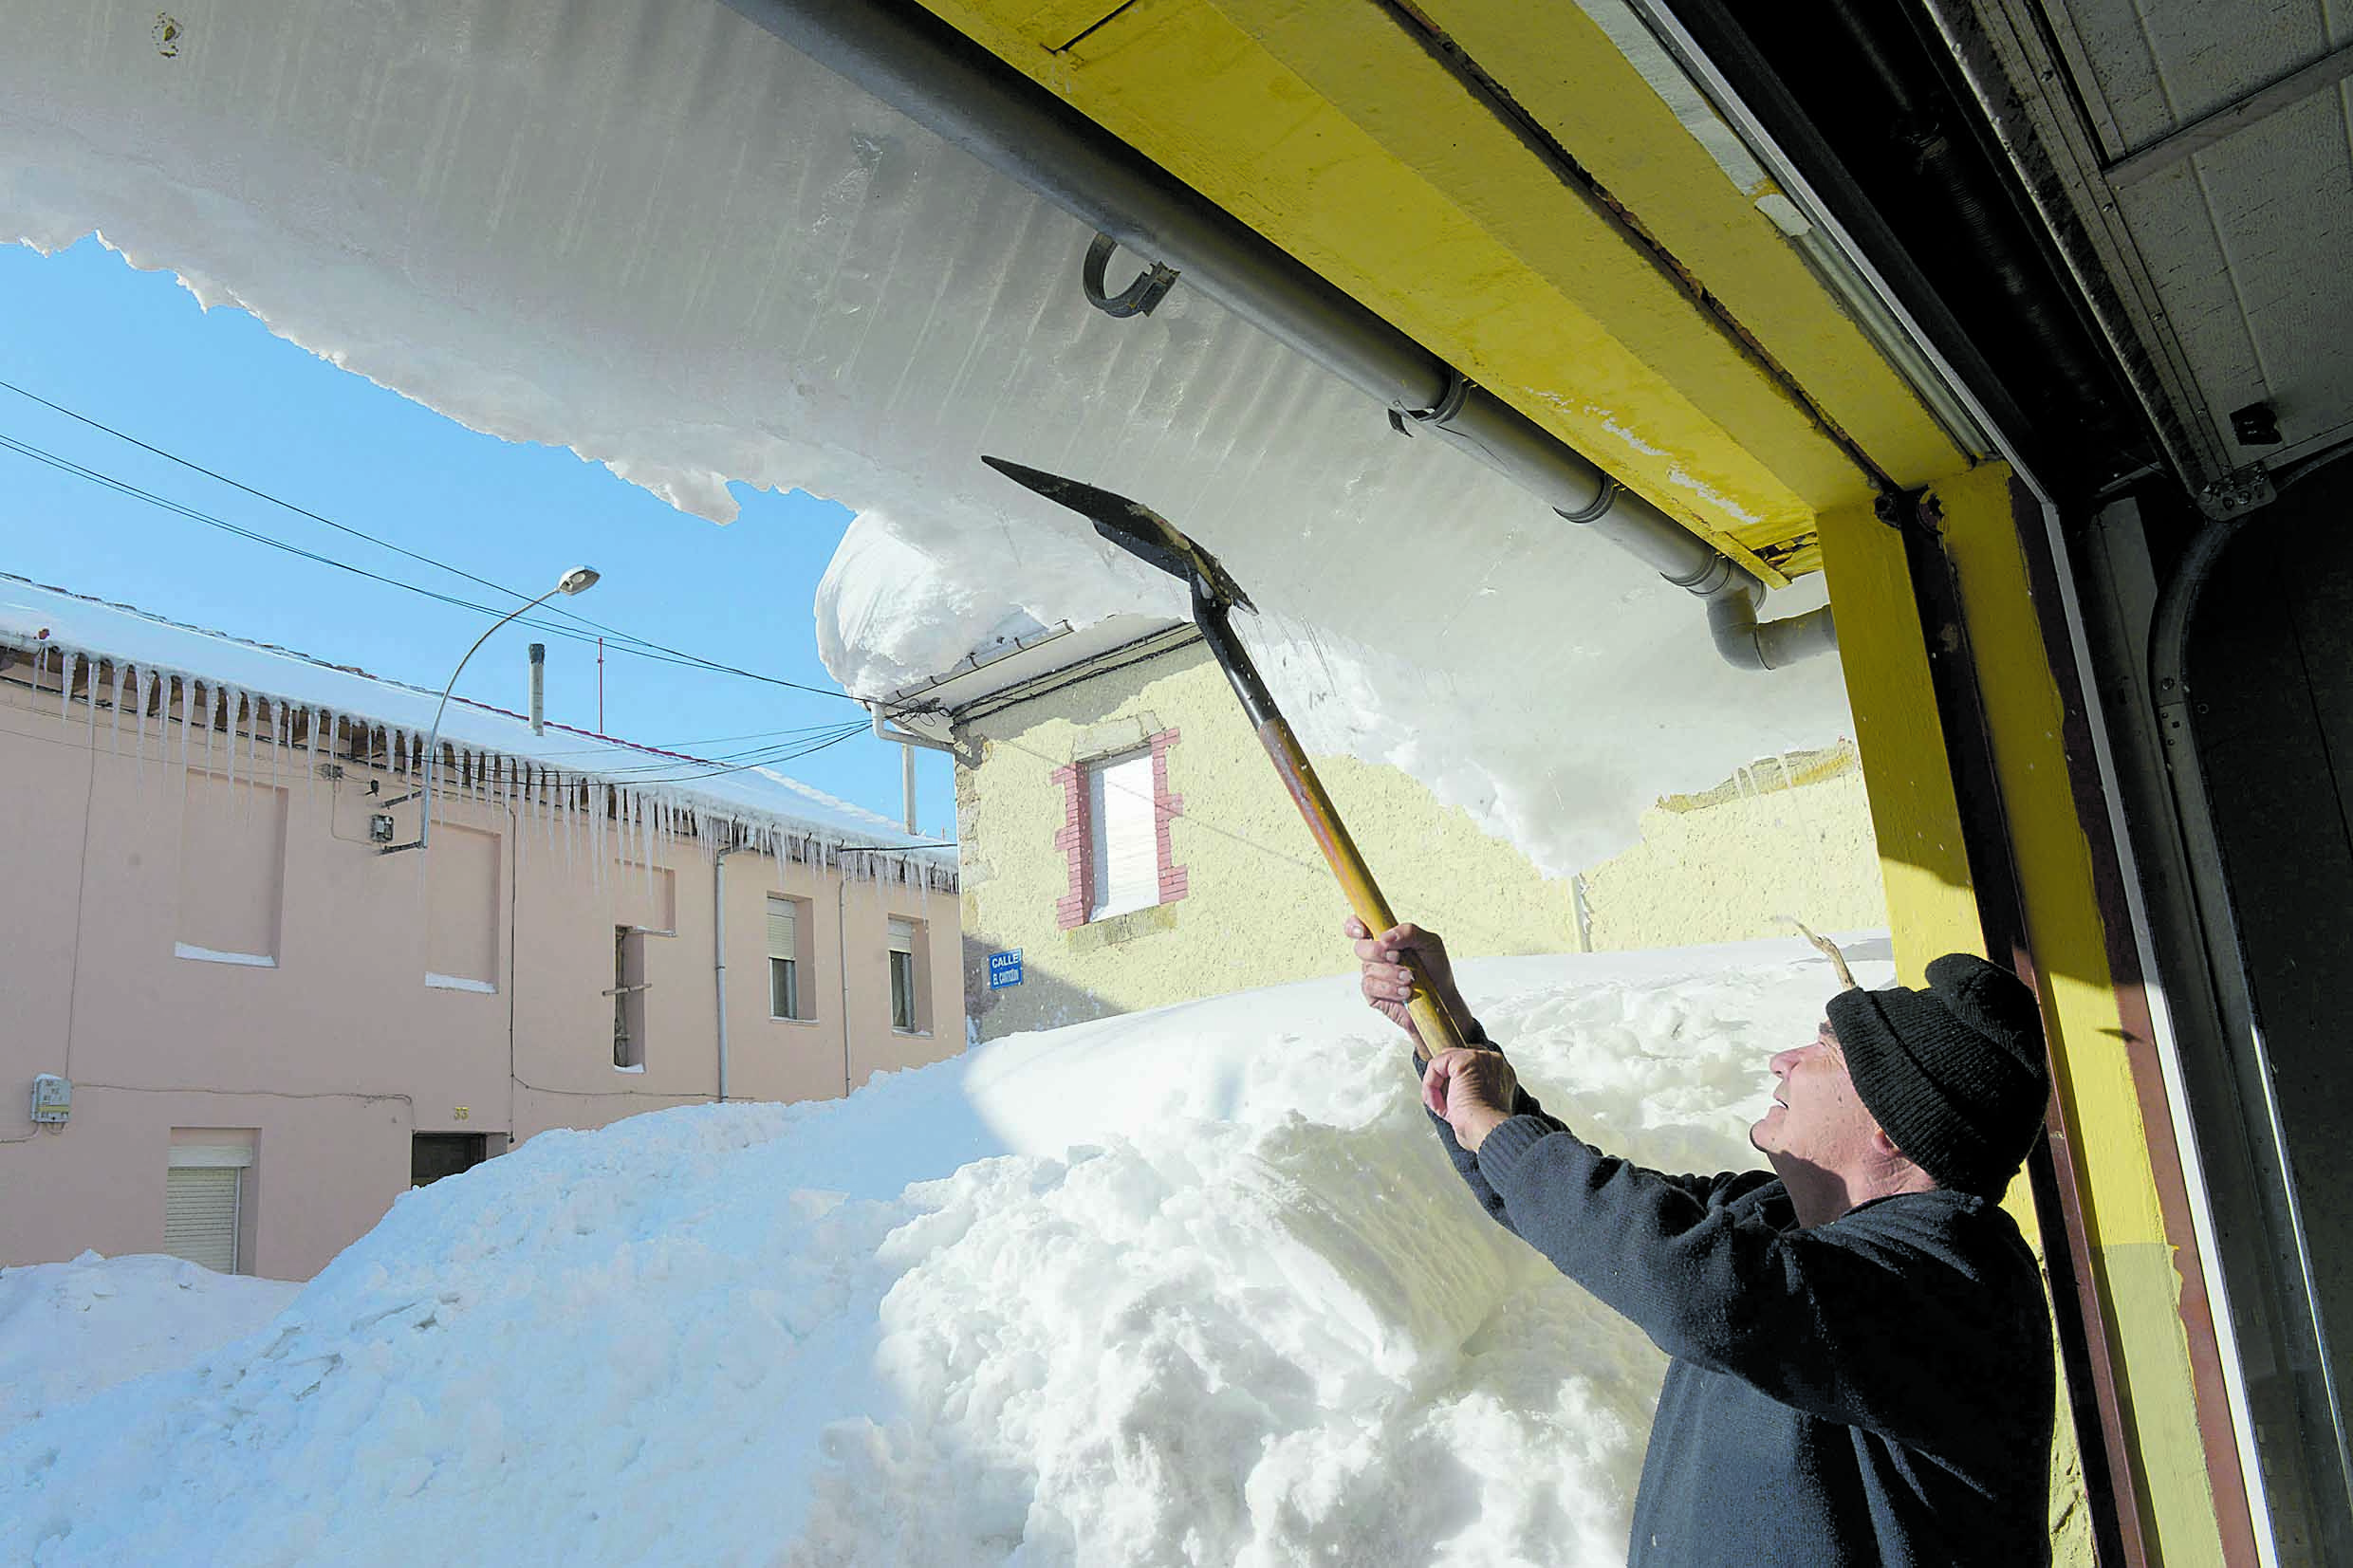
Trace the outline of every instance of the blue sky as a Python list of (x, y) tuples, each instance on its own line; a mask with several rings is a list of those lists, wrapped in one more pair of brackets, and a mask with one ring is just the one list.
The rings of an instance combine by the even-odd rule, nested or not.
[[(612, 629), (739, 669), (839, 692), (815, 655), (813, 593), (852, 514), (830, 501), (735, 488), (743, 515), (724, 527), (683, 514), (565, 449), (510, 443), (473, 432), (281, 340), (238, 309), (202, 310), (168, 272), (139, 273), (92, 238), (52, 257), (0, 245), (0, 379), (253, 489), (477, 577), (535, 595), (576, 563), (598, 566), (604, 580), (567, 607)], [(492, 618), (242, 539), (0, 447), (0, 570), (436, 689)], [(0, 388), (0, 434), (233, 525), (385, 576), (506, 610), (514, 600), (225, 486)], [(603, 673), (603, 727), (609, 734), (709, 755), (795, 744), (788, 732), (863, 718), (848, 700), (621, 654), (608, 645)], [(596, 647), (515, 623), (500, 631), (468, 665), (457, 692), (517, 710), (525, 706), (528, 643), (548, 642), (547, 716), (591, 729), (598, 722)], [(897, 819), (900, 803), (899, 748), (863, 735), (775, 766), (806, 783)], [(918, 822), (927, 834), (952, 831), (953, 778), (944, 754), (918, 752)]]

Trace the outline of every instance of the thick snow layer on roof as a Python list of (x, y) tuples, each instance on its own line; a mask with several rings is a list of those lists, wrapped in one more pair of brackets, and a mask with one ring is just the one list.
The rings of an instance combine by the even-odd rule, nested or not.
[(862, 695), (937, 673), (1010, 625), (1085, 623), (1119, 610), (1182, 611), (1172, 591), (977, 463), (987, 452), (1102, 484), (1158, 507), (1217, 553), (1268, 612), (1269, 681), (1321, 748), (1398, 763), (1563, 873), (1618, 848), (1650, 796), (1712, 784), (1753, 757), (1831, 740), (1849, 722), (1833, 661), (1758, 677), (1715, 661), (1696, 604), (1459, 454), (1391, 433), (1380, 409), (1181, 284), (1152, 316), (1114, 322), (1080, 296), (1084, 229), (715, 4), (299, 0), (205, 10), (161, 50), (153, 8), (118, 0), (41, 0), (14, 9), (0, 74), (0, 233), (54, 249), (96, 230), (140, 267), (174, 268), (201, 301), (243, 305), (292, 341), (485, 432), (568, 446), (695, 513), (732, 517), (727, 481), (808, 489), (865, 513), (818, 618), (828, 667)]
[[(256, 1335), (0, 1434), (0, 1559), (58, 1564), (184, 1561), (410, 1563), (421, 1540), (449, 1564), (761, 1563), (851, 1565), (1336, 1562), (1362, 1567), (1622, 1562), (1628, 1510), (1663, 1361), (1646, 1340), (1484, 1217), (1447, 1165), (1419, 1108), (1401, 1041), (1364, 1010), (1347, 976), (1011, 1038), (824, 1103), (685, 1108), (531, 1139), (514, 1153), (409, 1194)], [(1466, 964), (1466, 989), (1548, 1105), (1602, 1144), (1675, 1171), (1750, 1165), (1743, 1130), (1768, 1098), (1768, 1055), (1809, 1036), (1834, 981), (1804, 944)]]
[[(80, 670), (98, 660), (129, 667), (142, 691), (159, 677), (183, 676), (230, 701), (269, 705), (266, 729), (283, 723), (282, 706), (327, 715), (323, 732), (338, 718), (379, 728), (397, 737), (392, 752), (420, 751), (441, 695), (304, 655), (168, 620), (148, 613), (0, 575), (0, 646), (46, 658), (52, 671)], [(805, 839), (813, 858), (854, 845), (903, 845), (909, 841), (900, 824), (766, 767), (742, 768), (658, 751), (554, 725), (534, 736), (526, 718), (455, 698), (441, 716), (440, 739), (471, 764), (489, 758), (521, 766), (496, 769), (519, 797), (532, 794), (523, 780), (542, 768), (563, 782), (591, 781), (622, 789), (647, 817), (687, 811), (742, 824), (768, 839)], [(932, 867), (934, 876), (954, 872), (954, 850), (916, 850), (904, 858)], [(84, 713), (75, 724), (104, 723), (112, 739), (127, 724)]]

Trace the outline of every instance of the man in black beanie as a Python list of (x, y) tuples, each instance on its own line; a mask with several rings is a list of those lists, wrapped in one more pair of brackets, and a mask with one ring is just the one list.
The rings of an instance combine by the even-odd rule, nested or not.
[(2016, 977), (1972, 954), (1947, 954), (1927, 966), (1925, 989), (1847, 990), (1833, 998), (1815, 1039), (1771, 1058), (1775, 1101), (1750, 1135), (1773, 1171), (1668, 1176), (1602, 1153), (1542, 1110), (1460, 1001), (1439, 939), (1408, 924), (1375, 935), (1352, 920), (1366, 1000), (1409, 1031), (1410, 958), (1475, 1043), (1422, 1065), (1422, 1096), (1456, 1168), (1488, 1212), (1650, 1337), (1670, 1358), (1635, 1507), (1628, 1561), (1636, 1568), (1867, 1564), (2046, 1564), (2054, 1374), (2047, 1308), (2036, 1262), (1998, 1200), (2044, 1121), (2049, 1082), (2036, 998)]

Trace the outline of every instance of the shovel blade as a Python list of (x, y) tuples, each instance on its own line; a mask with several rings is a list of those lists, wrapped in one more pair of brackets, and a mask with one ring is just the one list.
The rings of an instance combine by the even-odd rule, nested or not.
[(1142, 561), (1207, 591), (1212, 600), (1252, 611), (1254, 607), (1215, 558), (1152, 508), (1102, 488), (985, 454), (981, 460), (991, 468), (1041, 495), (1086, 517), (1101, 536)]

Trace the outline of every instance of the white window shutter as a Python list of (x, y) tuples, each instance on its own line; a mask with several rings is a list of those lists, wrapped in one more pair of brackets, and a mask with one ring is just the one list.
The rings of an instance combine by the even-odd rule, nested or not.
[(174, 1166), (168, 1171), (163, 1251), (225, 1274), (236, 1272), (237, 1236), (243, 1170), (232, 1165)]
[(771, 957), (790, 960), (797, 957), (797, 937), (795, 910), (791, 899), (769, 897), (767, 904), (768, 954)]
[(912, 954), (915, 950), (915, 925), (911, 918), (894, 916), (888, 918), (888, 947), (890, 950)]
[(1093, 858), (1090, 920), (1158, 903), (1157, 821), (1151, 752), (1143, 751), (1092, 765), (1088, 769), (1088, 809)]

